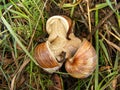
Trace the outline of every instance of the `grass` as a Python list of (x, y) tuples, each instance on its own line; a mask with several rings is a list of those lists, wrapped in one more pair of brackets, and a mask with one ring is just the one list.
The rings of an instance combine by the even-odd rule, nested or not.
[[(97, 64), (95, 72), (95, 90), (97, 90), (99, 77), (99, 61), (98, 62), (97, 60)], [(96, 45), (96, 52), (98, 56), (98, 60), (99, 60), (99, 35), (98, 36), (99, 32), (97, 29), (95, 35)], [(98, 16), (98, 10), (96, 10), (95, 15), (95, 22), (96, 20), (95, 25), (97, 26), (99, 21)]]
[[(53, 86), (52, 75), (45, 72), (39, 67), (35, 60), (33, 56), (35, 46), (39, 43), (39, 40), (45, 32), (45, 27), (46, 21), (50, 16), (58, 14), (63, 14), (68, 16), (72, 18), (75, 22), (75, 28), (79, 33), (76, 35), (80, 36), (82, 32), (84, 37), (89, 36), (87, 32), (91, 33), (95, 32), (90, 39), (91, 42), (95, 48), (98, 56), (97, 66), (95, 71), (90, 77), (83, 79), (76, 79), (69, 76), (68, 73), (62, 70), (55, 73), (61, 77), (64, 90), (79, 90), (83, 89), (88, 90), (116, 90), (120, 88), (120, 73), (119, 75), (120, 69), (120, 34), (119, 30), (120, 26), (120, 11), (119, 13), (120, 6), (118, 2), (107, 0), (103, 2), (102, 0), (96, 3), (94, 2), (89, 2), (78, 0), (73, 0), (73, 2), (68, 2), (60, 0), (60, 3), (55, 0), (12, 0), (8, 1), (2, 0), (0, 3), (0, 60), (0, 89), (3, 90), (3, 89), (8, 90), (8, 89), (13, 90), (43, 90), (50, 89), (51, 86)], [(93, 3), (93, 5), (90, 4)]]

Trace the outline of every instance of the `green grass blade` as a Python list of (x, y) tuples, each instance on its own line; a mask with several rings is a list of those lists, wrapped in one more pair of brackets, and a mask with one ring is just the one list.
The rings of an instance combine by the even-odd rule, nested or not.
[(7, 76), (1, 66), (0, 65), (0, 70), (2, 73), (4, 77), (8, 84), (9, 86), (9, 81)]
[(34, 58), (32, 57), (25, 47), (17, 37), (16, 33), (13, 31), (10, 25), (1, 14), (1, 19), (11, 34), (15, 39), (16, 41), (24, 51), (30, 58), (36, 65), (38, 65)]
[[(70, 15), (72, 18), (74, 11), (75, 7), (72, 7), (71, 10)], [(77, 0), (73, 0), (73, 3), (77, 2), (75, 1)]]
[(106, 0), (107, 3), (111, 9), (112, 9), (115, 14), (116, 14), (119, 26), (120, 28), (120, 16), (119, 11), (115, 11), (115, 10), (112, 5), (112, 2), (110, 0)]
[(100, 46), (102, 49), (110, 65), (112, 66), (108, 53), (108, 52), (102, 40), (98, 41), (100, 42)]
[[(100, 3), (102, 4), (97, 4), (95, 7), (95, 8), (90, 9), (90, 12), (96, 10), (98, 10), (104, 8), (108, 6), (108, 3)], [(111, 4), (115, 4), (115, 2), (111, 2)]]
[[(105, 90), (105, 87), (106, 89), (108, 85), (112, 83), (110, 82), (116, 77), (114, 76), (118, 73), (115, 72), (113, 72), (109, 74), (99, 83), (98, 90)], [(107, 82), (104, 84), (103, 83), (104, 83), (105, 80)], [(102, 87), (102, 83), (103, 84), (103, 85)]]
[[(95, 35), (96, 47), (96, 51), (98, 58), (95, 72), (95, 90), (97, 90), (99, 78), (99, 61), (98, 63), (99, 57), (99, 34), (98, 36), (99, 31), (97, 29)], [(95, 25), (99, 24), (98, 23), (98, 10), (96, 10), (95, 17), (95, 22), (96, 20)]]
[[(65, 8), (74, 7), (78, 5), (82, 0), (77, 0), (79, 1), (75, 0), (73, 0), (73, 3), (67, 3), (63, 4), (63, 6), (61, 7)], [(78, 1), (76, 2), (74, 1)], [(60, 6), (60, 5), (59, 4), (59, 6)]]
[(86, 90), (89, 90), (90, 87), (93, 79), (94, 77), (94, 75), (92, 75), (86, 88)]
[(111, 9), (115, 12), (115, 11), (110, 0), (106, 0), (107, 3)]
[(114, 67), (115, 72), (117, 70), (118, 70), (119, 63), (118, 65), (120, 58), (120, 54), (117, 50), (116, 57)]
[(28, 15), (27, 17), (26, 15), (21, 13), (11, 9), (9, 11), (15, 14), (19, 15), (20, 18), (20, 16), (27, 19), (28, 19)]

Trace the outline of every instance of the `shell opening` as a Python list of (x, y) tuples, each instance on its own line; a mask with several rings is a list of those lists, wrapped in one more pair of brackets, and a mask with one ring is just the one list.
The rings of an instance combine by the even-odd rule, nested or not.
[(57, 20), (60, 20), (64, 26), (67, 33), (69, 29), (69, 24), (67, 20), (67, 18), (66, 20), (63, 16), (55, 15), (57, 16), (53, 16), (48, 19), (46, 25), (46, 29), (48, 33), (52, 32), (50, 30), (50, 25), (54, 23), (56, 19)]

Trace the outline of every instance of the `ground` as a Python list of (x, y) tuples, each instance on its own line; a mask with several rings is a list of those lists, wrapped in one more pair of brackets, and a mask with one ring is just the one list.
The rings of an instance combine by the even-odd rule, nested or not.
[[(80, 89), (87, 90), (120, 90), (120, 1), (118, 0), (2, 0), (0, 3), (0, 90), (82, 90)], [(96, 51), (98, 58), (97, 65), (95, 71), (89, 77), (82, 79), (77, 79), (70, 76), (66, 71), (64, 66), (65, 62), (61, 68), (56, 72), (52, 74), (45, 72), (37, 63), (34, 56), (34, 50), (37, 45), (42, 43), (46, 41), (49, 35), (46, 31), (46, 22), (50, 16), (54, 15), (64, 15), (70, 17), (74, 24), (74, 32), (75, 36), (81, 39), (84, 38), (91, 42)]]

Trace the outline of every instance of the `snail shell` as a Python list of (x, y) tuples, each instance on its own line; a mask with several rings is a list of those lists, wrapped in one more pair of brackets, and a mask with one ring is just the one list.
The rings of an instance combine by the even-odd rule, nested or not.
[(79, 48), (76, 52), (74, 56), (66, 61), (65, 66), (66, 70), (72, 77), (79, 78), (85, 78), (92, 74), (92, 73), (95, 69), (96, 66), (97, 56), (96, 52), (93, 47), (92, 44), (85, 39), (84, 38), (80, 46), (79, 47)]
[(51, 17), (47, 20), (46, 25), (46, 30), (49, 35), (48, 40), (48, 41), (52, 42), (54, 39), (58, 37), (62, 38), (66, 38), (67, 37), (67, 33), (68, 33), (72, 26), (72, 22), (70, 18), (66, 16), (62, 15), (60, 16), (61, 15), (56, 15)]
[(36, 46), (35, 50), (34, 51), (34, 56), (36, 60), (40, 66), (42, 68), (46, 71), (50, 73), (52, 73), (59, 69), (62, 65), (62, 63), (59, 63), (56, 59), (54, 55), (49, 46), (50, 43), (48, 41), (43, 43), (42, 43)]

